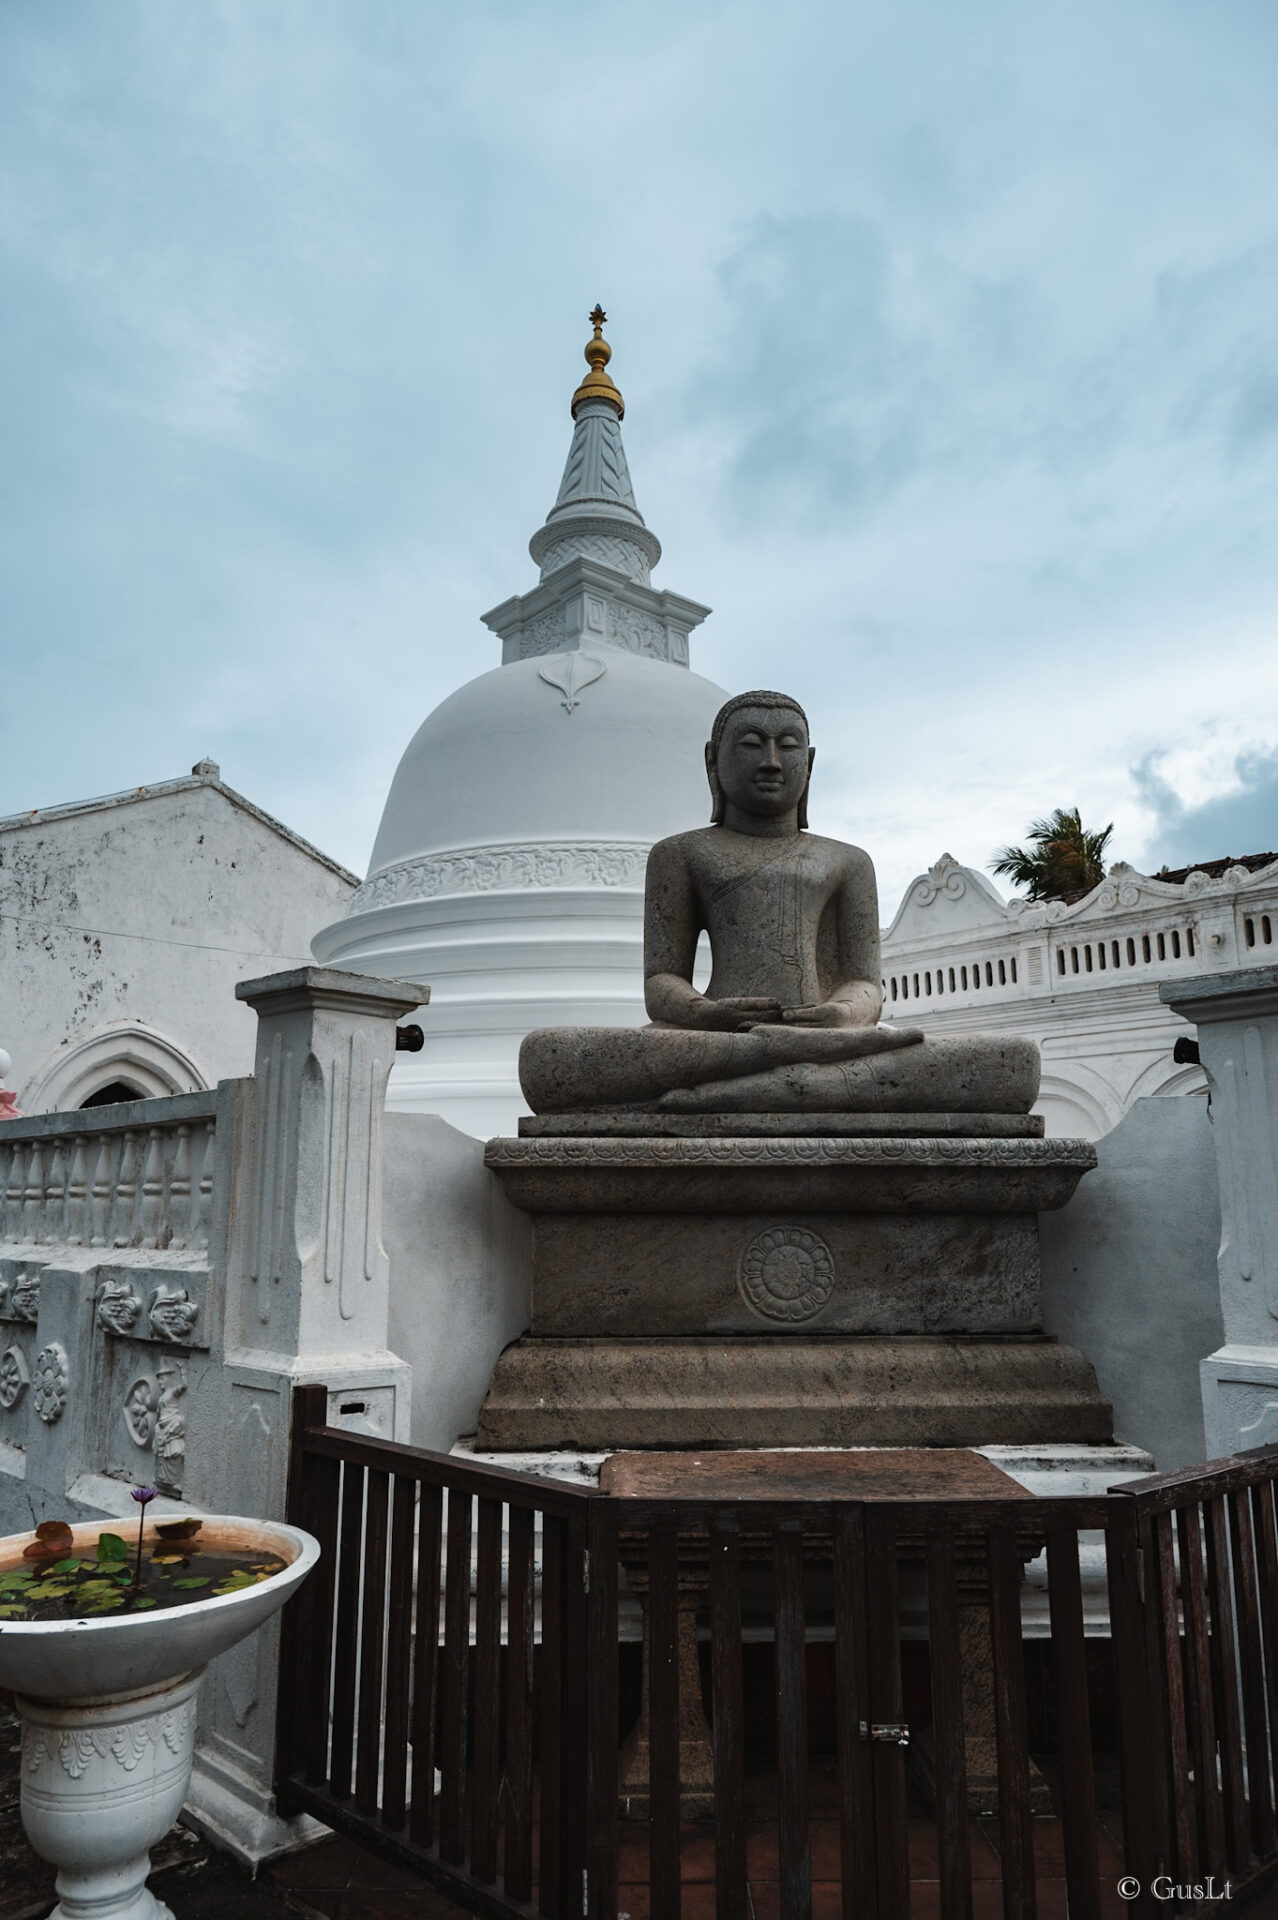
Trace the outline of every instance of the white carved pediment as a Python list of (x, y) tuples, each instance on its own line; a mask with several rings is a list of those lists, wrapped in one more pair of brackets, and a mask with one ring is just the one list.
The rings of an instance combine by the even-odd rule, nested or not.
[(1232, 897), (1246, 885), (1261, 879), (1271, 886), (1278, 877), (1278, 862), (1256, 875), (1237, 865), (1215, 879), (1200, 871), (1191, 872), (1183, 883), (1164, 880), (1144, 873), (1125, 862), (1116, 862), (1103, 881), (1081, 899), (1071, 903), (1053, 901), (1046, 904), (1044, 917), (1049, 925), (1067, 922), (1071, 925), (1102, 923), (1113, 916), (1153, 909), (1182, 908), (1206, 899)]
[(1007, 925), (1008, 905), (982, 873), (958, 862), (947, 852), (923, 874), (909, 884), (896, 915), (884, 935), (885, 942), (904, 945), (914, 940), (985, 928), (1003, 931)]
[(1179, 891), (1184, 897), (1197, 898), (1249, 892), (1270, 892), (1278, 888), (1278, 859), (1268, 865), (1254, 871), (1240, 865), (1230, 866), (1220, 877), (1213, 877), (1199, 870), (1191, 871)]

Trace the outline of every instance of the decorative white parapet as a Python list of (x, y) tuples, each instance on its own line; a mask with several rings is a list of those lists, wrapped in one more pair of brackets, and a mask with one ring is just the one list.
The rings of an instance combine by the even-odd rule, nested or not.
[(1042, 1083), (1036, 1110), (1046, 1118), (1048, 1134), (1100, 1139), (1144, 1097), (1203, 1093), (1199, 1067), (1175, 1055), (1175, 1041), (1189, 1036), (1174, 1011), (1176, 995), (1158, 993), (1162, 984), (1186, 994), (1199, 974), (1224, 977), (1236, 969), (1272, 966), (1278, 953), (1278, 859), (1221, 862), (1171, 875), (1146, 875), (1119, 861), (1096, 887), (1075, 901), (1004, 900), (983, 874), (945, 855), (910, 884), (882, 941), (884, 1018), (922, 1027), (929, 1035), (1010, 1032), (1036, 1040), (1042, 1053)]
[(127, 1509), (129, 1484), (150, 1483), (177, 1497), (184, 1489), (189, 1386), (208, 1366), (220, 1333), (221, 1291), (209, 1248), (230, 1205), (230, 1152), (239, 1082), (228, 1081), (215, 1091), (21, 1119), (0, 1125), (0, 1533), (52, 1516), (76, 1520)]
[[(411, 1368), (388, 1348), (389, 1267), (382, 1239), (382, 1125), (397, 1020), (429, 999), (427, 988), (317, 968), (304, 968), (239, 985), (259, 1019), (254, 1075), (203, 1093), (27, 1118), (0, 1124), (0, 1534), (51, 1516), (74, 1521), (133, 1511), (129, 1488), (142, 1482), (160, 1487), (164, 1506), (282, 1520), (285, 1508), (291, 1394), (297, 1385), (322, 1380), (330, 1386), (329, 1422), (395, 1440), (409, 1439)], [(272, 1803), (277, 1628), (273, 1626), (215, 1663), (205, 1687), (189, 1807), (200, 1825), (252, 1863), (296, 1841), (306, 1823), (278, 1821)]]
[(1202, 1382), (1207, 1451), (1212, 1458), (1278, 1442), (1278, 965), (1164, 984), (1160, 996), (1182, 1018), (1196, 1025), (1201, 1064), (1208, 1078), (1220, 1190), (1222, 1229), (1218, 1266), (1225, 1344), (1202, 1362)]

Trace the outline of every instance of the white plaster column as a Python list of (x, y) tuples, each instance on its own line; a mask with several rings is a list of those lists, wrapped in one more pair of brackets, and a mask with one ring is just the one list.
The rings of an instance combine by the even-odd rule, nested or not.
[(1206, 1440), (1209, 1458), (1278, 1442), (1278, 966), (1204, 976), (1162, 986), (1160, 996), (1178, 1015), (1196, 1025), (1201, 1063), (1208, 1080), (1219, 1178), (1222, 1230), (1218, 1266), (1225, 1344), (1203, 1361), (1201, 1370)]
[[(228, 1270), (227, 1347), (261, 1359), (277, 1358), (315, 1379), (320, 1358), (364, 1363), (386, 1349), (389, 1266), (381, 1235), (382, 1136), (386, 1086), (395, 1051), (395, 1021), (429, 999), (429, 988), (310, 966), (238, 985), (235, 993), (259, 1014), (247, 1163), (237, 1169), (237, 1202)], [(389, 1418), (376, 1429), (390, 1437)]]
[[(225, 1349), (217, 1381), (218, 1405), (199, 1409), (209, 1444), (191, 1457), (187, 1492), (206, 1509), (272, 1520), (284, 1516), (292, 1389), (310, 1381), (329, 1385), (329, 1423), (407, 1442), (411, 1415), (411, 1367), (388, 1349), (389, 1264), (382, 1240), (382, 1132), (387, 1081), (395, 1050), (395, 1022), (430, 997), (427, 988), (311, 966), (238, 985), (236, 994), (256, 1010), (259, 1019), (254, 1078), (239, 1085), (233, 1198), (225, 1249)], [(204, 1697), (189, 1807), (198, 1823), (243, 1859), (253, 1864), (304, 1839), (315, 1823), (277, 1818), (272, 1788), (278, 1623), (272, 1623), (214, 1663)]]

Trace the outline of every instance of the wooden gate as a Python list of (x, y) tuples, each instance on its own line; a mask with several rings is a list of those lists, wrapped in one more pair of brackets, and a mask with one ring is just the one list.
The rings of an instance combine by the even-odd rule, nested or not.
[(704, 1560), (709, 1598), (716, 1900), (720, 1920), (748, 1913), (742, 1691), (744, 1563), (770, 1598), (777, 1696), (776, 1817), (780, 1915), (786, 1920), (811, 1916), (813, 1882), (805, 1648), (811, 1628), (822, 1626), (819, 1572), (828, 1568), (828, 1614), (833, 1637), (840, 1880), (844, 1916), (908, 1917), (911, 1907), (906, 1768), (912, 1731), (905, 1711), (900, 1632), (902, 1568), (916, 1575), (915, 1604), (926, 1604), (930, 1706), (930, 1746), (942, 1914), (972, 1915), (970, 1726), (965, 1725), (964, 1644), (987, 1647), (993, 1675), (991, 1746), (1000, 1819), (1003, 1911), (1009, 1916), (1035, 1914), (1036, 1866), (1020, 1598), (1023, 1562), (1046, 1543), (1052, 1582), (1052, 1645), (1061, 1736), (1062, 1812), (1070, 1915), (1100, 1915), (1102, 1868), (1098, 1842), (1085, 1665), (1078, 1532), (1104, 1529), (1113, 1505), (1103, 1500), (893, 1502), (711, 1503), (616, 1500), (591, 1503), (589, 1532), (592, 1588), (591, 1795), (588, 1864), (599, 1915), (616, 1916), (618, 1853), (616, 1599), (622, 1538), (646, 1540), (649, 1624), (647, 1672), (651, 1750), (649, 1878), (653, 1914), (680, 1913), (677, 1614), (680, 1567)]
[[(1125, 1652), (1119, 1671), (1128, 1790), (1124, 1810), (1127, 1865), (1141, 1891), (1131, 1909), (1144, 1917), (1176, 1910), (1221, 1912), (1225, 1887), (1234, 1903), (1278, 1879), (1278, 1537), (1275, 1532), (1278, 1447), (1268, 1447), (1191, 1470), (1130, 1483), (1112, 1498), (1119, 1513), (1114, 1532), (1122, 1616), (1114, 1625)], [(1167, 1888), (1207, 1890), (1180, 1899)]]
[[(678, 1643), (694, 1588), (707, 1663), (716, 1914), (743, 1920), (758, 1820), (747, 1835), (746, 1641), (763, 1632), (774, 1651), (776, 1901), (782, 1920), (811, 1916), (813, 1873), (807, 1648), (831, 1643), (839, 1898), (843, 1920), (907, 1920), (911, 1905), (906, 1763), (925, 1737), (936, 1832), (940, 1907), (946, 1920), (973, 1915), (973, 1770), (991, 1769), (997, 1801), (1002, 1914), (1035, 1917), (1046, 1870), (1035, 1807), (1046, 1790), (1031, 1758), (1022, 1621), (1023, 1563), (1044, 1549), (1050, 1587), (1050, 1686), (1058, 1735), (1053, 1790), (1070, 1916), (1192, 1911), (1195, 1902), (1160, 1890), (1229, 1877), (1236, 1899), (1274, 1873), (1278, 1744), (1278, 1555), (1273, 1484), (1278, 1448), (1095, 1499), (892, 1502), (637, 1500), (497, 1470), (325, 1428), (325, 1389), (297, 1392), (289, 1516), (321, 1539), (323, 1559), (285, 1614), (278, 1731), (278, 1800), (400, 1860), (478, 1914), (617, 1918), (619, 1889), (620, 1605), (628, 1568), (645, 1590), (649, 1751), (646, 1842), (649, 1912), (666, 1920), (681, 1915), (680, 1686), (698, 1686)], [(1083, 1562), (1104, 1566), (1115, 1658), (1122, 1801), (1122, 1860), (1100, 1830), (1085, 1638)], [(927, 1735), (908, 1725), (899, 1620), (904, 1599), (926, 1621)], [(974, 1700), (973, 1664), (988, 1678), (985, 1701)], [(1140, 1888), (1119, 1898), (1121, 1874)]]

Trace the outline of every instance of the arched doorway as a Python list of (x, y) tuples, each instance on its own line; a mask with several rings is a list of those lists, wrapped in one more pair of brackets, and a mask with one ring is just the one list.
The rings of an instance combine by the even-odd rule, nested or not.
[(62, 1045), (43, 1065), (28, 1085), (18, 1103), (29, 1113), (60, 1112), (142, 1098), (163, 1097), (205, 1089), (210, 1083), (193, 1060), (170, 1039), (138, 1022), (106, 1026)]
[(129, 1102), (146, 1097), (142, 1090), (120, 1079), (112, 1079), (92, 1092), (79, 1103), (80, 1110)]

